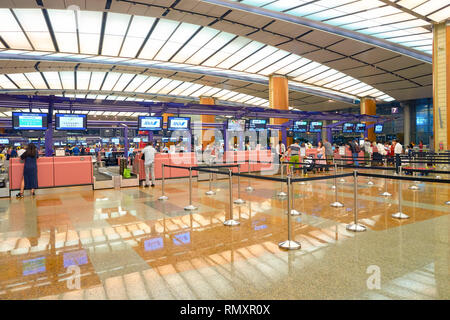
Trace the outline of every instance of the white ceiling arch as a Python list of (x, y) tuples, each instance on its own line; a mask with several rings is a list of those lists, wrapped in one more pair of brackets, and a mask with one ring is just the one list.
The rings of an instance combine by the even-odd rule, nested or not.
[(229, 77), (237, 77), (242, 74), (253, 77), (267, 78), (269, 74), (274, 73), (287, 75), (290, 79), (293, 87), (317, 90), (319, 95), (325, 92), (353, 98), (369, 96), (384, 101), (393, 101), (392, 97), (372, 86), (334, 69), (309, 59), (269, 45), (240, 36), (207, 27), (165, 19), (114, 13), (88, 11), (23, 9), (0, 9), (0, 33), (3, 50), (0, 54), (19, 54), (38, 59), (79, 59), (121, 63), (125, 61), (132, 63), (154, 64), (163, 67), (182, 67), (187, 69), (220, 72)]

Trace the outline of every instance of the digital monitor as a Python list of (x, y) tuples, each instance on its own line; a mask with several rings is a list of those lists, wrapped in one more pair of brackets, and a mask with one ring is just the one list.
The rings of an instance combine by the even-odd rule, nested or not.
[(133, 142), (138, 143), (142, 140), (138, 137), (134, 137), (136, 138), (133, 138)]
[(34, 113), (16, 112), (12, 112), (12, 119), (13, 129), (18, 130), (47, 130), (47, 114), (41, 113)]
[(356, 123), (355, 132), (358, 133), (363, 133), (365, 132), (366, 124), (362, 123), (358, 123), (357, 125)]
[(72, 265), (78, 265), (76, 266), (84, 265), (88, 263), (88, 258), (87, 254), (85, 250), (79, 250), (77, 251), (67, 252), (63, 254), (63, 260), (64, 268), (67, 268)]
[(152, 251), (160, 249), (164, 247), (163, 237), (158, 237), (156, 238), (152, 238), (144, 241), (144, 250), (147, 251)]
[(109, 142), (109, 138), (103, 138), (102, 141), (104, 143), (108, 143)]
[(18, 146), (22, 145), (18, 142), (13, 144), (15, 145), (14, 146), (18, 147)]
[(87, 146), (87, 143), (85, 142), (80, 143), (85, 146)]
[(142, 140), (142, 142), (148, 142), (148, 137), (143, 137)]
[(9, 139), (7, 138), (0, 138), (0, 144), (9, 144)]
[(298, 132), (307, 132), (308, 126), (308, 122), (303, 120), (297, 120), (299, 121), (294, 121), (293, 131)]
[(119, 144), (120, 142), (119, 143), (119, 138), (113, 138), (112, 137), (111, 142), (115, 144)]
[(352, 123), (344, 123), (342, 128), (342, 132), (345, 133), (353, 133), (354, 129), (354, 126), (356, 126)]
[(167, 129), (170, 130), (189, 130), (190, 128), (190, 118), (188, 117), (168, 117), (168, 124)]
[(323, 123), (322, 121), (311, 121), (310, 124), (309, 132), (321, 132)]
[(168, 142), (169, 140), (169, 138), (167, 137), (162, 137), (162, 142)]
[(55, 141), (54, 146), (60, 146), (60, 142), (56, 142)]
[(138, 119), (138, 130), (141, 131), (157, 131), (162, 130), (163, 126), (163, 117), (140, 116), (139, 116)]
[(249, 130), (265, 130), (267, 127), (267, 119), (250, 119), (249, 122)]
[(228, 119), (227, 124), (227, 130), (237, 132), (241, 132), (245, 131), (246, 120), (242, 119)]
[(40, 257), (36, 258), (22, 261), (23, 269), (23, 275), (30, 275), (45, 272), (46, 268), (45, 257)]
[(383, 124), (376, 124), (374, 127), (374, 133), (382, 133), (383, 131)]
[(57, 113), (56, 115), (55, 113), (55, 129), (58, 130), (87, 130), (87, 115), (85, 114), (61, 114)]

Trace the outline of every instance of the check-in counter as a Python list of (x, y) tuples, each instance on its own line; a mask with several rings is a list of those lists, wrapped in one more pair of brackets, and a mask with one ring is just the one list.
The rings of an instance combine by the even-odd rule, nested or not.
[[(63, 157), (42, 157), (37, 159), (38, 187), (43, 188), (58, 187), (65, 186), (86, 185), (93, 184), (93, 173), (92, 158), (89, 156), (67, 156)], [(10, 159), (9, 172), (10, 190), (18, 190), (20, 187), (23, 175), (23, 171), (24, 165), (19, 158)]]

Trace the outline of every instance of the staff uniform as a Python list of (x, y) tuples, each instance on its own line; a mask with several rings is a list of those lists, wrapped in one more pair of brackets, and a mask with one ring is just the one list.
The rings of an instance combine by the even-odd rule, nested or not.
[(399, 167), (401, 164), (400, 154), (402, 154), (403, 150), (402, 145), (398, 142), (397, 142), (394, 148), (395, 159), (396, 165), (396, 172), (399, 173)]

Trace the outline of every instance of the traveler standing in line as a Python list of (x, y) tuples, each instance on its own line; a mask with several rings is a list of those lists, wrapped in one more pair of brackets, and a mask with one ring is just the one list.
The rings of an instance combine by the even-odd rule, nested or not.
[(38, 154), (36, 147), (33, 143), (30, 143), (27, 148), (25, 152), (21, 156), (21, 160), (24, 161), (24, 165), (23, 178), (21, 183), (20, 192), (15, 196), (18, 198), (22, 198), (24, 195), (24, 190), (31, 190), (32, 195), (35, 195), (35, 189), (38, 188), (37, 166), (37, 162)]
[(10, 154), (10, 158), (16, 158), (18, 155), (18, 151), (17, 153), (16, 147), (12, 147), (14, 148), (12, 149)]
[(370, 166), (370, 156), (371, 152), (370, 147), (371, 149), (371, 143), (367, 137), (364, 140), (363, 147), (365, 163), (366, 166)]
[(395, 159), (396, 171), (397, 175), (399, 172), (399, 168), (401, 164), (401, 161), (400, 156), (403, 152), (403, 148), (401, 144), (396, 140), (393, 140), (394, 149)]
[[(328, 165), (332, 165), (333, 161), (333, 156), (334, 156), (333, 152), (333, 148), (330, 142), (326, 139), (324, 139), (325, 154), (326, 160), (326, 164)], [(329, 167), (327, 166), (325, 169), (325, 171), (329, 171)]]
[(322, 142), (323, 141), (318, 141), (317, 156), (318, 160), (319, 159), (317, 163), (319, 165), (318, 168), (318, 172), (325, 171), (325, 168), (322, 166), (326, 164), (325, 158), (325, 154), (326, 150)]
[(291, 171), (289, 170), (291, 169), (293, 165), (292, 163), (294, 163), (295, 168), (299, 168), (299, 162), (300, 164), (299, 157), (300, 147), (298, 143), (299, 143), (299, 140), (297, 138), (292, 145), (290, 145), (287, 151), (287, 156), (291, 157), (290, 158), (289, 162), (290, 162), (289, 166), (287, 167), (288, 169), (286, 173), (286, 174), (290, 174)]
[(146, 147), (143, 149), (142, 154), (143, 152), (141, 159), (145, 160), (144, 161), (145, 173), (146, 180), (145, 187), (149, 187), (149, 174), (151, 174), (151, 178), (152, 182), (151, 187), (155, 186), (154, 162), (155, 155), (157, 152), (155, 148), (154, 149), (153, 144), (152, 142), (148, 142)]
[(353, 165), (355, 166), (359, 166), (359, 164), (358, 159), (357, 161), (359, 151), (359, 147), (355, 141), (351, 140), (350, 139), (348, 143), (351, 154), (352, 152)]

